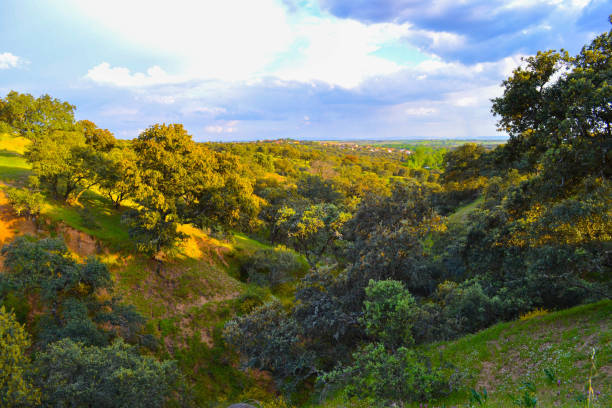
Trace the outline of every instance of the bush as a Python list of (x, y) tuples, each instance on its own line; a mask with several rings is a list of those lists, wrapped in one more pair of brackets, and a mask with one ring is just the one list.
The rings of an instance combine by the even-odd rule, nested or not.
[(278, 286), (293, 279), (306, 271), (307, 266), (294, 252), (282, 247), (277, 247), (273, 249), (265, 249), (256, 251), (252, 256), (244, 261), (241, 266), (241, 276), (250, 282), (262, 286)]
[(499, 320), (499, 313), (501, 306), (496, 297), (492, 298), (488, 297), (479, 283), (473, 280), (464, 282), (460, 285), (450, 282), (446, 282), (439, 285), (437, 294), (441, 302), (444, 306), (443, 311), (443, 315), (446, 320), (448, 325), (456, 330), (458, 334), (469, 333), (485, 328)]
[(68, 339), (64, 339), (49, 346), (44, 352), (39, 354), (35, 362), (37, 373), (36, 383), (42, 388), (43, 406), (93, 406), (102, 408), (123, 407), (164, 407), (179, 383), (179, 374), (174, 361), (158, 361), (151, 357), (139, 355), (136, 348), (125, 343), (120, 339), (107, 347), (83, 346)]
[(9, 312), (8, 313), (3, 306), (0, 309), (0, 406), (4, 407), (33, 406), (37, 405), (39, 397), (38, 390), (33, 387), (29, 378), (30, 362), (27, 351), (31, 344), (29, 337), (23, 326), (17, 322), (13, 313)]
[(6, 194), (9, 201), (13, 207), (18, 216), (23, 216), (35, 218), (41, 213), (44, 197), (40, 192), (35, 192), (25, 188), (22, 189), (18, 188), (9, 188)]
[(365, 290), (366, 294), (366, 299), (364, 303), (364, 315), (362, 321), (366, 328), (366, 333), (382, 342), (388, 347), (393, 348), (410, 345), (414, 342), (412, 334), (412, 325), (417, 307), (414, 298), (404, 287), (402, 282), (390, 280), (380, 281), (370, 280)]
[(381, 405), (390, 404), (399, 404), (406, 402), (425, 401), (447, 394), (450, 388), (449, 381), (444, 375), (441, 368), (432, 366), (430, 361), (425, 356), (420, 356), (413, 350), (402, 347), (392, 353), (386, 350), (382, 344), (369, 344), (359, 352), (353, 355), (354, 361), (350, 367), (340, 368), (324, 375), (319, 379), (323, 383), (329, 385), (343, 386), (347, 397), (369, 398)]

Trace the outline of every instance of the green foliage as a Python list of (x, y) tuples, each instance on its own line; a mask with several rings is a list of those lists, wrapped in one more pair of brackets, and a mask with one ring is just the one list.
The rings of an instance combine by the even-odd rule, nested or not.
[[(134, 242), (137, 249), (141, 252), (154, 256), (162, 250), (166, 250), (174, 248), (179, 241), (185, 238), (185, 234), (181, 233), (177, 228), (179, 224), (178, 217), (174, 214), (167, 214), (144, 207), (138, 210), (129, 210), (122, 216), (122, 222), (128, 226), (130, 236)], [(140, 204), (146, 204), (148, 201), (141, 200)]]
[(479, 407), (485, 407), (487, 406), (488, 398), (488, 393), (486, 389), (482, 388), (480, 392), (472, 388), (470, 391), (470, 404), (475, 407), (477, 403)]
[(39, 403), (40, 395), (39, 391), (34, 386), (28, 373), (30, 365), (30, 361), (27, 351), (30, 346), (30, 340), (28, 335), (24, 329), (15, 319), (14, 314), (7, 312), (3, 305), (0, 309), (0, 405), (8, 407), (33, 406)]
[(259, 250), (242, 262), (240, 268), (241, 275), (249, 281), (261, 286), (269, 286), (276, 287), (282, 284), (296, 279), (305, 273), (307, 267), (294, 252), (282, 247), (277, 247), (273, 249), (265, 249)]
[(448, 380), (444, 376), (440, 368), (432, 366), (426, 357), (420, 356), (413, 350), (402, 347), (393, 353), (388, 352), (382, 344), (369, 344), (362, 350), (353, 355), (354, 360), (351, 366), (335, 370), (325, 375), (320, 379), (323, 383), (334, 385), (340, 384), (344, 386), (344, 391), (348, 397), (370, 398), (374, 404), (381, 406), (415, 401), (427, 401), (433, 398), (445, 395), (449, 390)]
[[(193, 141), (181, 124), (172, 125), (155, 125), (146, 130), (131, 144), (136, 157), (137, 171), (131, 176), (140, 188), (133, 192), (139, 207), (126, 217), (125, 221), (130, 227), (130, 232), (140, 249), (153, 255), (163, 249), (171, 249), (182, 236), (177, 230), (178, 223), (193, 223), (197, 225), (210, 227), (218, 224), (228, 227), (248, 228), (259, 210), (259, 200), (253, 195), (252, 182), (242, 177), (242, 166), (235, 156), (225, 153), (216, 153)], [(126, 171), (133, 171), (126, 165)], [(117, 185), (111, 188), (117, 189)]]
[(299, 336), (299, 328), (278, 302), (272, 302), (259, 307), (248, 315), (237, 317), (225, 325), (224, 334), (226, 341), (238, 349), (241, 354), (246, 357), (245, 366), (270, 371), (279, 379), (285, 381), (284, 386), (290, 389), (316, 372), (312, 354), (303, 349)]
[(416, 303), (414, 299), (401, 282), (392, 280), (376, 281), (371, 280), (365, 290), (366, 298), (364, 302), (364, 312), (363, 321), (368, 335), (381, 342), (388, 348), (394, 349), (400, 346), (407, 346), (413, 343), (412, 330), (412, 322), (416, 314)]
[(112, 148), (104, 157), (99, 170), (100, 178), (100, 188), (117, 209), (126, 199), (132, 199), (138, 196), (142, 186), (141, 172), (137, 164), (137, 157), (135, 153), (129, 146)]
[(503, 307), (498, 298), (491, 299), (484, 291), (482, 287), (478, 281), (466, 281), (459, 285), (451, 282), (445, 282), (439, 285), (436, 295), (439, 301), (443, 306), (441, 311), (446, 328), (450, 331), (455, 331), (454, 335), (473, 332), (488, 326), (498, 320), (500, 311)]
[(32, 140), (36, 140), (51, 132), (58, 131), (69, 131), (74, 130), (74, 114), (75, 106), (69, 104), (53, 98), (48, 95), (43, 95), (38, 98), (34, 98), (31, 94), (21, 94), (11, 90), (4, 99), (0, 99), (0, 124), (4, 125), (5, 129), (12, 133), (26, 137)]
[(330, 254), (336, 244), (342, 237), (341, 231), (345, 223), (350, 219), (351, 215), (342, 211), (333, 204), (314, 204), (298, 211), (288, 207), (281, 208), (277, 224), (284, 232), (284, 242), (304, 255), (311, 267), (315, 267), (317, 262), (325, 255)]
[(100, 129), (93, 122), (86, 120), (80, 120), (77, 124), (81, 129), (85, 139), (86, 144), (92, 146), (96, 151), (107, 152), (115, 146), (117, 142), (113, 134), (107, 129)]
[(44, 346), (59, 339), (68, 338), (87, 344), (104, 345), (113, 337), (120, 336), (130, 341), (141, 342), (147, 338), (141, 335), (144, 319), (131, 308), (121, 305), (118, 296), (105, 299), (98, 296), (101, 291), (105, 291), (108, 295), (112, 295), (113, 285), (109, 272), (105, 265), (94, 259), (88, 259), (83, 265), (74, 261), (63, 242), (53, 239), (43, 239), (35, 242), (25, 237), (19, 237), (10, 244), (2, 248), (5, 266), (9, 272), (0, 276), (0, 283), (23, 295), (40, 296), (40, 307), (44, 310), (37, 322), (37, 345)]
[(26, 188), (8, 188), (6, 191), (7, 198), (13, 207), (18, 216), (24, 215), (35, 219), (41, 212), (44, 200), (44, 196), (38, 191), (32, 191)]
[(536, 56), (527, 58), (525, 67), (517, 68), (511, 77), (503, 83), (505, 90), (503, 96), (493, 100), (493, 113), (500, 117), (499, 126), (507, 131), (510, 136), (507, 147), (502, 150), (503, 159), (522, 170), (533, 170), (539, 165), (543, 167), (536, 178), (534, 188), (540, 180), (545, 187), (554, 185), (559, 188), (545, 192), (553, 197), (565, 195), (586, 176), (596, 174), (602, 177), (611, 177), (610, 168), (609, 101), (612, 96), (612, 86), (609, 81), (612, 74), (612, 31), (598, 36), (575, 57), (571, 58), (566, 52), (557, 53), (553, 51), (539, 52)]
[(54, 131), (33, 140), (25, 155), (27, 161), (31, 164), (34, 175), (49, 188), (56, 198), (61, 198), (65, 200), (77, 198), (84, 191), (98, 183), (99, 176), (97, 172), (99, 165), (100, 155), (90, 147), (86, 145), (82, 133), (75, 131)]
[(424, 245), (424, 241), (429, 234), (445, 230), (445, 226), (441, 218), (432, 207), (431, 198), (433, 187), (425, 183), (421, 184), (414, 181), (394, 184), (391, 196), (370, 196), (361, 202), (352, 218), (346, 225), (343, 236), (347, 242), (345, 254), (349, 263), (348, 272), (352, 283), (360, 292), (367, 285), (370, 279), (379, 280), (391, 279), (402, 281), (412, 293), (430, 293), (435, 285), (433, 279), (438, 272), (430, 267)]
[(163, 407), (176, 389), (179, 378), (175, 363), (171, 362), (160, 362), (150, 357), (140, 356), (135, 348), (126, 344), (120, 339), (107, 347), (84, 346), (67, 338), (51, 345), (37, 356), (35, 364), (37, 370), (36, 383), (42, 391), (42, 403), (49, 406), (139, 407)]
[(536, 387), (533, 383), (529, 382), (525, 382), (519, 389), (519, 395), (509, 395), (510, 398), (515, 406), (522, 407), (531, 408), (537, 406), (537, 397), (535, 396), (536, 392)]

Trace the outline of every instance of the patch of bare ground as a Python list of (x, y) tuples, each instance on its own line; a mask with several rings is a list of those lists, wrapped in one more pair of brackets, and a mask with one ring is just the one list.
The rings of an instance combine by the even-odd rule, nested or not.
[(492, 385), (492, 381), (495, 377), (495, 373), (497, 370), (496, 364), (490, 361), (486, 361), (482, 363), (481, 369), (476, 386), (476, 389), (485, 389), (489, 390), (493, 388)]
[[(4, 192), (0, 189), (0, 247), (12, 241), (16, 236), (23, 235), (36, 235), (38, 231), (36, 224), (33, 220), (18, 216), (14, 211), (12, 206), (9, 202)], [(2, 271), (3, 260), (0, 254), (0, 271)]]
[(62, 223), (58, 228), (58, 232), (62, 235), (70, 251), (82, 257), (87, 257), (97, 255), (101, 250), (101, 246), (95, 238), (81, 231), (75, 229)]

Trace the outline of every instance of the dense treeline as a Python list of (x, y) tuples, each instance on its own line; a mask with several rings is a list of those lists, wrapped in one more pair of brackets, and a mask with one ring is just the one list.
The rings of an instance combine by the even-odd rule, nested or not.
[[(282, 207), (275, 223), (282, 241), (313, 259), (311, 272), (302, 280), (289, 307), (270, 302), (226, 325), (226, 336), (247, 358), (247, 365), (270, 371), (288, 391), (314, 380), (324, 388), (340, 386), (349, 397), (372, 398), (372, 404), (425, 400), (451, 392), (461, 374), (460, 367), (435, 366), (410, 349), (416, 344), (449, 339), (487, 327), (497, 321), (511, 319), (536, 308), (557, 309), (612, 296), (612, 137), (610, 124), (612, 117), (612, 32), (601, 35), (574, 57), (548, 50), (531, 57), (504, 82), (504, 95), (492, 101), (499, 127), (510, 135), (508, 143), (491, 151), (470, 143), (446, 153), (441, 177), (424, 176), (389, 181), (389, 191), (368, 191), (354, 206), (333, 197), (330, 189), (322, 203)], [(481, 197), (465, 223), (455, 216), (443, 217), (462, 210), (461, 205)]]
[[(452, 150), (420, 149), (411, 159), (401, 152), (370, 152), (342, 146), (288, 140), (229, 144), (195, 143), (181, 124), (155, 124), (130, 141), (119, 140), (90, 121), (75, 121), (75, 107), (46, 95), (38, 98), (11, 91), (0, 103), (0, 131), (30, 140), (25, 156), (33, 169), (27, 185), (6, 190), (16, 212), (37, 219), (45, 198), (75, 206), (87, 190), (106, 196), (129, 232), (134, 248), (157, 260), (157, 273), (163, 273), (165, 254), (175, 249), (184, 237), (180, 225), (188, 223), (228, 240), (234, 231), (245, 232), (270, 245), (241, 260), (239, 277), (252, 285), (271, 288), (245, 303), (241, 314), (225, 324), (224, 339), (244, 356), (245, 366), (270, 372), (282, 391), (298, 400), (304, 390), (336, 391), (381, 405), (436, 398), (461, 386), (462, 370), (418, 353), (417, 345), (459, 337), (538, 308), (559, 309), (612, 296), (612, 129), (612, 32), (600, 35), (577, 56), (548, 51), (529, 58), (503, 83), (504, 95), (493, 100), (493, 112), (509, 142), (492, 150), (471, 143)], [(0, 347), (16, 357), (0, 363), (1, 405), (90, 406), (161, 406), (179, 401), (186, 404), (183, 382), (174, 362), (153, 359), (158, 341), (147, 333), (145, 319), (114, 293), (114, 283), (105, 265), (94, 259), (77, 262), (60, 240), (19, 238), (2, 249), (6, 273), (0, 274)]]

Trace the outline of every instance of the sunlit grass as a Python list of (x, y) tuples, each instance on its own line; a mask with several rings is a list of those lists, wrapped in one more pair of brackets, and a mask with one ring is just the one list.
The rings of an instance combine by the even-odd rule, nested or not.
[(483, 197), (480, 197), (473, 201), (459, 208), (452, 214), (448, 218), (450, 223), (463, 223), (467, 221), (468, 215), (472, 212), (484, 201)]
[(23, 137), (14, 137), (4, 133), (0, 134), (0, 152), (11, 152), (23, 155), (30, 144), (32, 144), (30, 140)]

